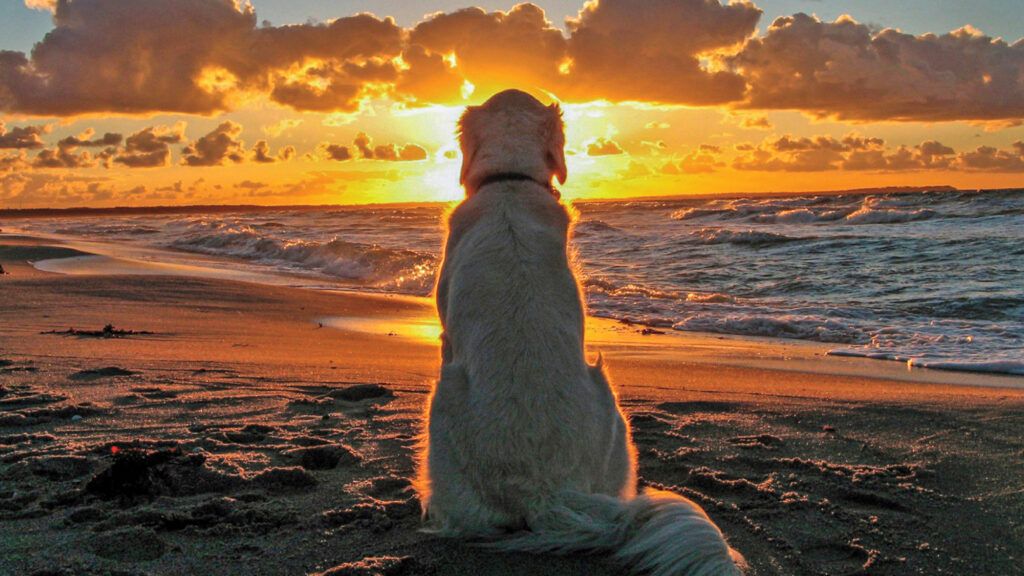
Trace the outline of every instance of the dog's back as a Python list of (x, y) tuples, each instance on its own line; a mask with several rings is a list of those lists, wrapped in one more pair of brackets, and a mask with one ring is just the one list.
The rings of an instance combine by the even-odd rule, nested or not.
[[(626, 430), (609, 387), (598, 369), (587, 365), (583, 356), (583, 307), (565, 248), (570, 216), (548, 191), (532, 182), (513, 181), (494, 184), (467, 200), (451, 215), (445, 260), (437, 287), (438, 310), (444, 327), (443, 352), (445, 375), (433, 399), (434, 409), (453, 409), (459, 417), (451, 422), (431, 420), (431, 440), (437, 432), (448, 437), (474, 465), (460, 470), (436, 470), (434, 459), (430, 463), (432, 474), (460, 477), (483, 497), (481, 509), (504, 516), (498, 526), (518, 527), (526, 523), (533, 512), (545, 508), (545, 501), (564, 489), (619, 495), (632, 469), (626, 455)], [(467, 530), (483, 518), (455, 518), (447, 514), (452, 529)], [(431, 499), (444, 498), (443, 490), (433, 493)], [(610, 458), (616, 446), (619, 458)]]

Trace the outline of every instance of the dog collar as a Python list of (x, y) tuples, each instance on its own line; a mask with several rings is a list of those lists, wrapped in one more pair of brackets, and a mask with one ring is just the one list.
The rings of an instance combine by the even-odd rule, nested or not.
[(553, 187), (550, 182), (543, 181), (523, 173), (513, 172), (500, 172), (493, 173), (483, 178), (476, 187), (475, 192), (479, 192), (483, 187), (494, 183), (506, 181), (531, 181), (547, 189), (556, 199), (560, 199), (560, 192)]

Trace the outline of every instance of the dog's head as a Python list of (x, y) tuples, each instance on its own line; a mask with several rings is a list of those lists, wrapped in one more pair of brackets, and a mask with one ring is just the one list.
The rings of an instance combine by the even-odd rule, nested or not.
[(493, 96), (482, 105), (468, 107), (459, 120), (459, 137), (463, 160), (460, 179), (468, 194), (472, 194), (483, 179), (495, 173), (519, 173), (543, 182), (550, 182), (553, 176), (562, 184), (567, 176), (564, 151), (565, 138), (561, 110), (557, 103), (546, 106), (529, 94), (518, 90), (506, 90)]

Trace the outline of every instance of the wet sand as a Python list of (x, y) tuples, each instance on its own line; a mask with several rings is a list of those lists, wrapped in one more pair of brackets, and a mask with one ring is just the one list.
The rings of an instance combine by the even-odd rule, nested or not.
[[(158, 275), (64, 275), (42, 272), (24, 262), (72, 254), (32, 239), (0, 236), (0, 262), (9, 273), (0, 277), (0, 574), (313, 574), (336, 569), (338, 574), (617, 574), (621, 571), (600, 556), (553, 557), (497, 553), (419, 533), (419, 504), (409, 487), (424, 404), (439, 363), (430, 302), (421, 299), (329, 293), (224, 280)], [(751, 574), (1014, 574), (1024, 556), (1024, 378), (909, 369), (898, 363), (827, 357), (819, 345), (678, 333), (641, 335), (637, 327), (591, 318), (588, 331), (591, 353), (602, 352), (636, 436), (643, 483), (677, 491), (699, 501), (753, 566)]]

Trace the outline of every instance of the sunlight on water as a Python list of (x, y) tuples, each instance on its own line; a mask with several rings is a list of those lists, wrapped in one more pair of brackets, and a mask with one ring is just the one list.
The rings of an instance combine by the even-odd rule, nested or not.
[(371, 334), (393, 336), (428, 342), (436, 342), (440, 337), (442, 329), (436, 318), (432, 317), (398, 319), (390, 318), (385, 319), (352, 317), (328, 317), (316, 320), (323, 326), (347, 331)]

